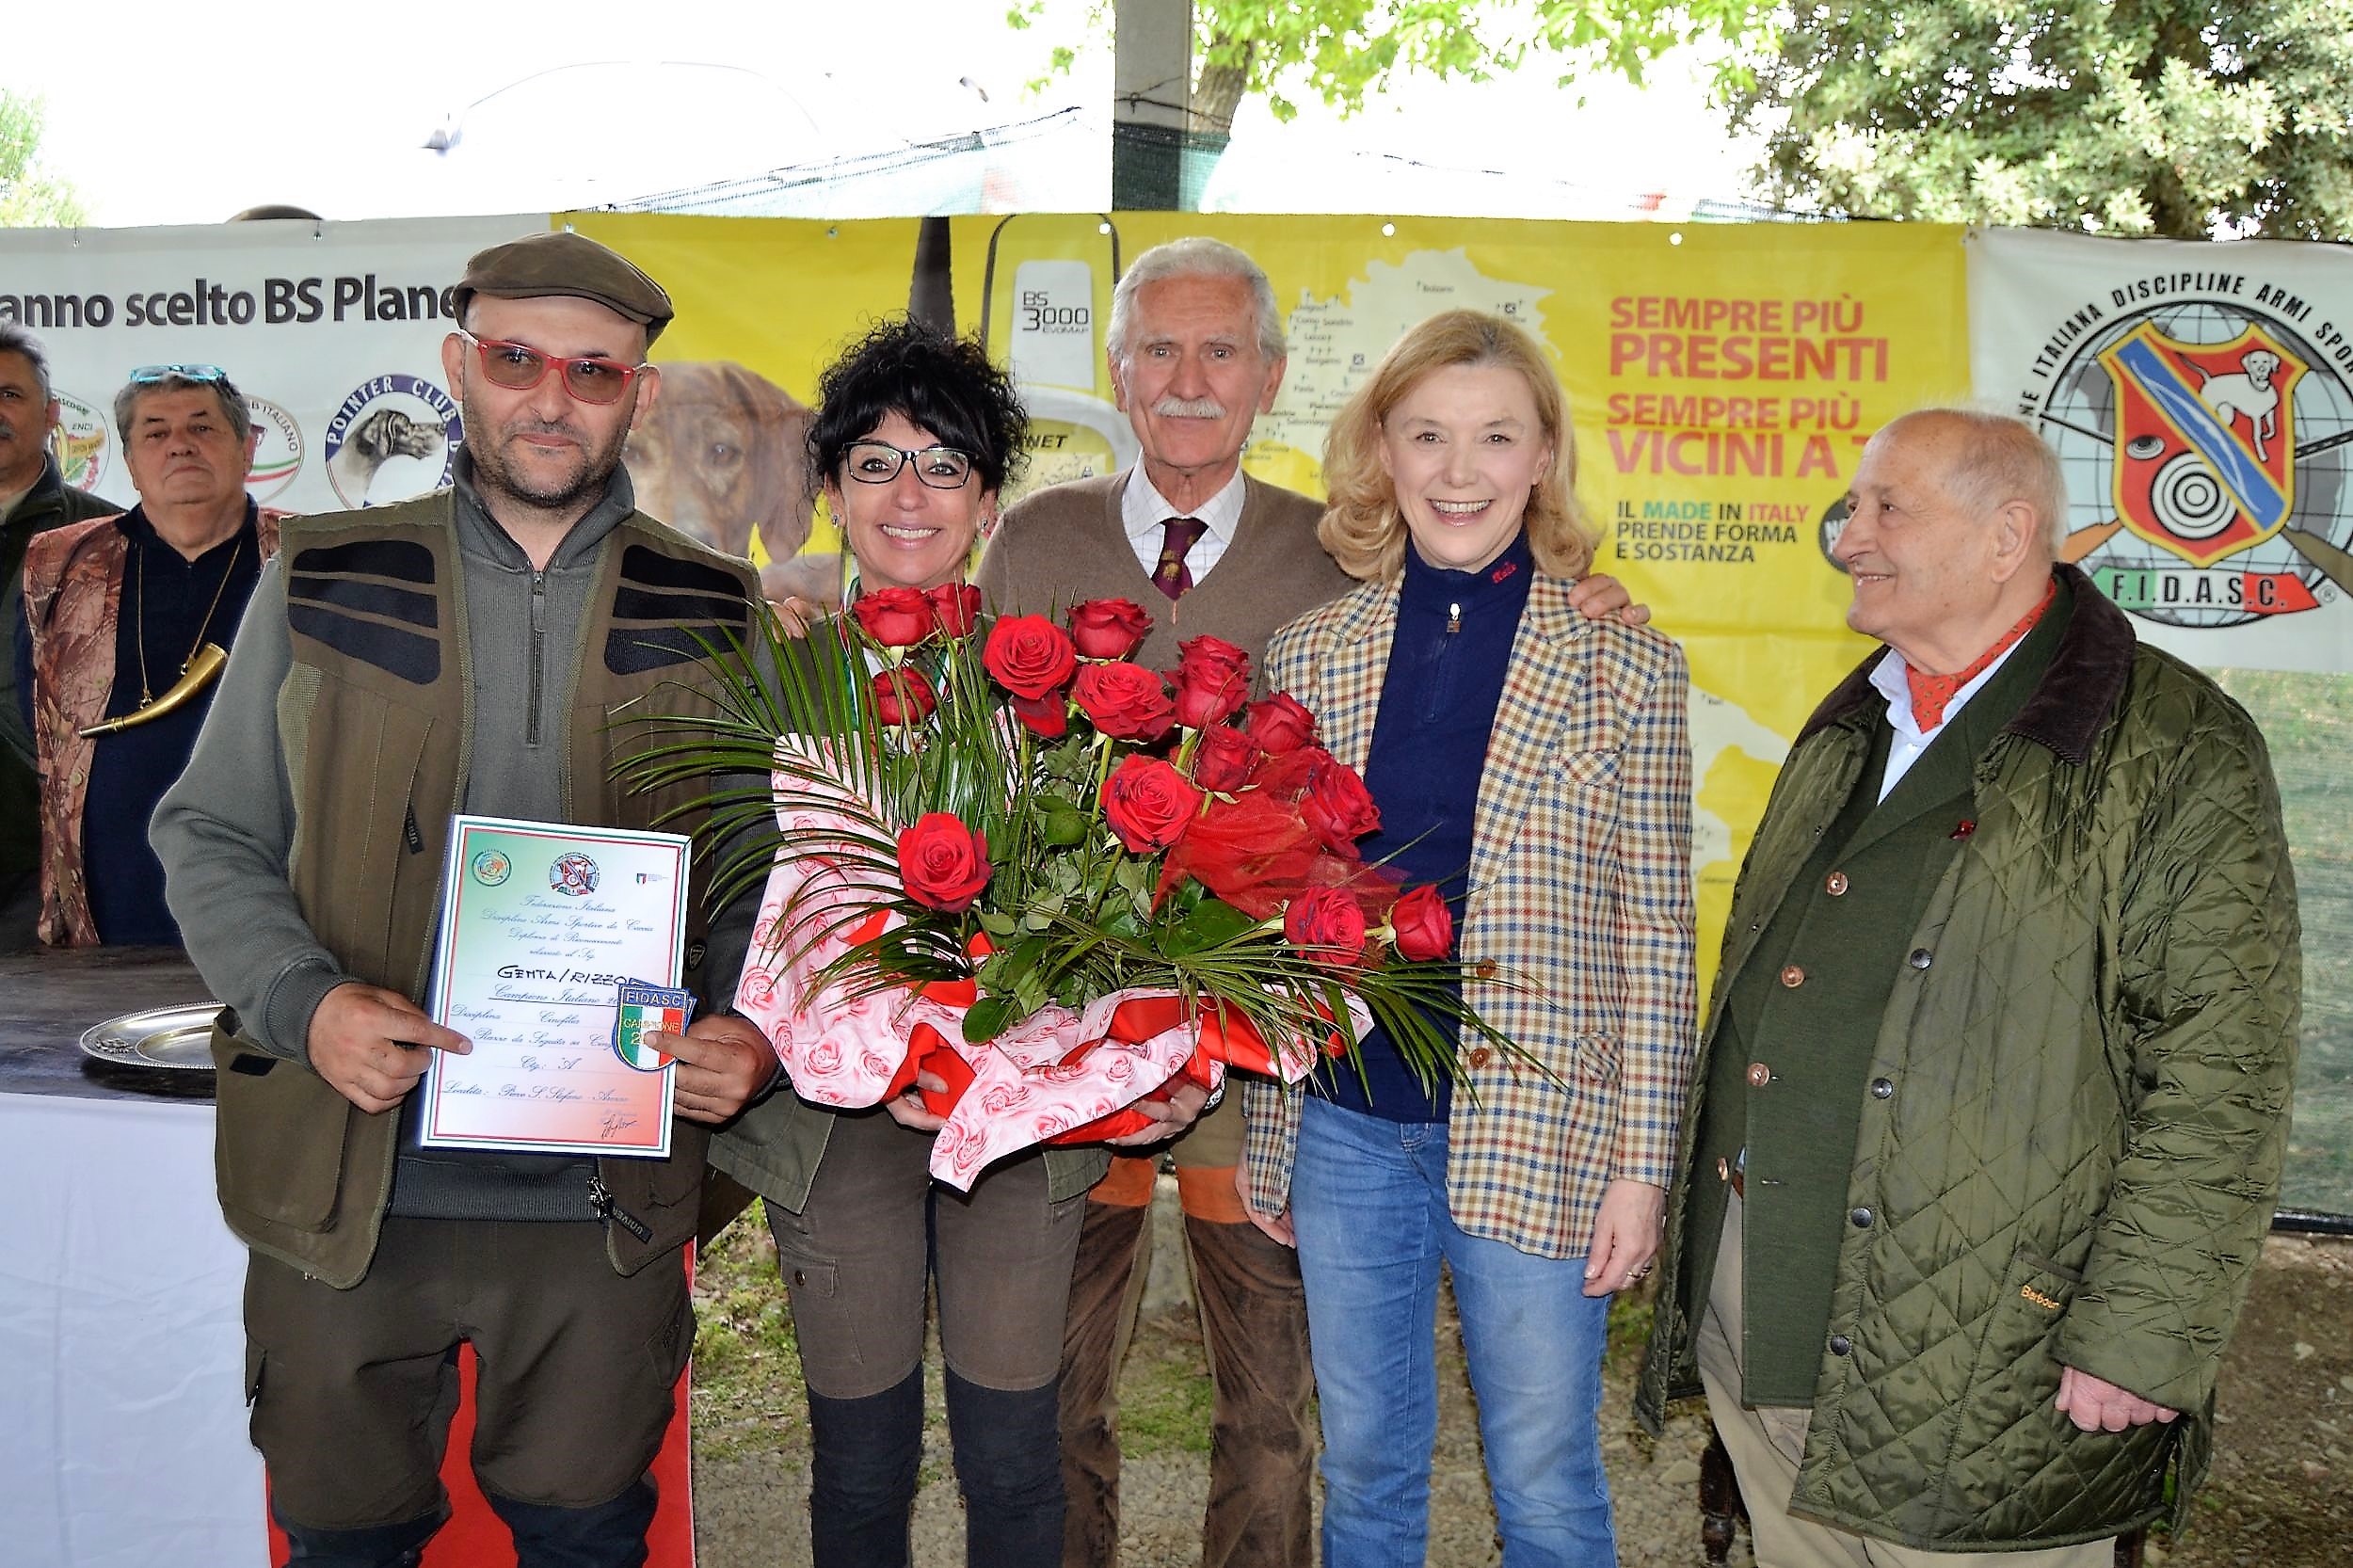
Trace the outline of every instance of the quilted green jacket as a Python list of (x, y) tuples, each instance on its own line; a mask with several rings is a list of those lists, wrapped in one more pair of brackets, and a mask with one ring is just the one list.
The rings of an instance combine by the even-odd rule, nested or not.
[[(1790, 1507), (1802, 1515), (1925, 1550), (2019, 1549), (2096, 1539), (2146, 1521), (2185, 1504), (2208, 1465), (2216, 1371), (2249, 1285), (2275, 1201), (2286, 1132), (2299, 1004), (2298, 920), (2277, 793), (2261, 734), (2246, 713), (2194, 669), (2135, 640), (2128, 619), (2072, 568), (2058, 568), (2077, 601), (2050, 671), (1976, 766), (1976, 829), (1932, 895), (1878, 1032), (1870, 1072), (1895, 1091), (1865, 1101), (1848, 1206), (1875, 1209), (1879, 1222), (1843, 1236), (1807, 1444)], [(1705, 1082), (1725, 988), (1864, 765), (1876, 705), (1865, 662), (1810, 718), (1780, 776), (1739, 879), (1696, 1081)], [(1669, 1399), (1698, 1392), (1685, 1216), (1693, 1171), (1697, 1101), (1686, 1113), (1651, 1344), (1638, 1383), (1637, 1414), (1655, 1432)], [(2184, 1413), (2176, 1423), (2086, 1435), (2051, 1407), (2063, 1366), (2073, 1366)]]

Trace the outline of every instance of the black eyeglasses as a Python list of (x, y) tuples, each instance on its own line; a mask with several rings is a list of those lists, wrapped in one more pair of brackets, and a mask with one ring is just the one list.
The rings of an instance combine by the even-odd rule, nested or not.
[(128, 379), (133, 384), (149, 384), (167, 381), (183, 381), (212, 384), (227, 383), (230, 377), (220, 366), (205, 363), (167, 363), (142, 366), (131, 371)]
[(600, 356), (558, 357), (514, 342), (482, 339), (460, 328), (456, 333), (477, 349), (486, 379), (504, 390), (527, 391), (539, 386), (552, 370), (560, 372), (565, 391), (575, 400), (595, 405), (609, 405), (618, 401), (647, 363), (632, 365)]
[(863, 440), (851, 443), (845, 451), (842, 467), (848, 477), (856, 482), (874, 485), (890, 483), (905, 464), (912, 463), (919, 482), (930, 488), (951, 490), (964, 487), (973, 472), (974, 460), (968, 454), (947, 446), (934, 446), (919, 452), (899, 449), (880, 441)]

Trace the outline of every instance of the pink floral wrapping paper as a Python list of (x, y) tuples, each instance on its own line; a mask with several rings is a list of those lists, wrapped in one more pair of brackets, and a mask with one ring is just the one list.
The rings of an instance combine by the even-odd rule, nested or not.
[[(872, 903), (872, 889), (824, 857), (803, 855), (772, 867), (734, 1003), (771, 1041), (797, 1094), (814, 1104), (856, 1110), (880, 1104), (906, 1060), (916, 1026), (928, 1024), (971, 1066), (973, 1077), (936, 1135), (929, 1167), (936, 1179), (965, 1192), (987, 1164), (1132, 1104), (1168, 1082), (1194, 1054), (1198, 1031), (1188, 1022), (1135, 1043), (1106, 1037), (1121, 1002), (1170, 993), (1136, 988), (1099, 999), (1079, 1012), (1050, 1005), (981, 1045), (963, 1041), (963, 1007), (903, 987), (853, 998), (839, 984), (818, 985), (813, 977), (849, 947), (860, 922), (852, 921), (812, 942), (793, 933), (824, 920), (844, 902)], [(840, 812), (779, 807), (778, 821), (785, 832), (802, 842), (829, 829), (852, 830), (851, 820)], [(1313, 1052), (1296, 1039), (1279, 1047), (1285, 1079), (1296, 1082), (1312, 1065)], [(808, 794), (807, 778), (776, 776), (776, 788)], [(1224, 1063), (1208, 1062), (1212, 1087), (1223, 1081)], [(1094, 1048), (1064, 1064), (1087, 1041)]]

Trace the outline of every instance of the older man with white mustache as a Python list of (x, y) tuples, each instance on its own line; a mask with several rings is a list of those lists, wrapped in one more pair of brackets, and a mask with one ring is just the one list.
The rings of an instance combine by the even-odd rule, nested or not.
[[(1113, 386), (1142, 447), (1136, 468), (1038, 490), (1007, 511), (975, 578), (998, 611), (1050, 613), (1088, 600), (1123, 598), (1146, 607), (1154, 623), (1136, 658), (1149, 667), (1172, 667), (1180, 638), (1214, 634), (1259, 660), (1276, 630), (1354, 585), (1317, 542), (1321, 503), (1244, 474), (1240, 460), (1256, 415), (1273, 408), (1287, 363), (1281, 315), (1268, 276), (1241, 249), (1195, 235), (1149, 248), (1119, 279), (1105, 345)], [(1279, 1568), (1311, 1560), (1312, 1389), (1305, 1313), (1296, 1255), (1253, 1226), (1235, 1189), (1244, 1133), (1238, 1102), (1207, 1112), (1173, 1144), (1195, 1294), (1215, 1389), (1209, 1493), (1203, 1541), (1204, 1568)], [(1119, 1553), (1116, 1381), (1146, 1278), (1157, 1151), (1121, 1155), (1086, 1201), (1060, 1374), (1062, 1464), (1068, 1493), (1064, 1568), (1112, 1568)], [(1596, 575), (1576, 596), (1587, 616), (1608, 616), (1627, 603), (1623, 586)]]

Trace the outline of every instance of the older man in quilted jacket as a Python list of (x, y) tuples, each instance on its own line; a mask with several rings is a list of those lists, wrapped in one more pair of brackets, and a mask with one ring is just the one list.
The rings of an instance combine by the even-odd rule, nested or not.
[(1655, 1428), (1667, 1398), (1701, 1389), (1735, 1465), (1764, 1568), (1981, 1563), (1991, 1552), (2039, 1568), (2104, 1566), (2115, 1535), (2185, 1504), (2207, 1467), (2216, 1371), (2249, 1287), (2278, 1190), (2298, 1016), (2298, 920), (2276, 789), (2257, 727), (2204, 676), (2136, 639), (2127, 617), (2053, 552), (2065, 495), (2057, 461), (2028, 427), (2001, 416), (1932, 409), (1897, 421), (1865, 449), (1835, 553), (1854, 582), (1849, 624), (1886, 644), (1827, 697), (1802, 730), (1778, 780), (1737, 891), (1683, 1145), (1639, 1412)]

